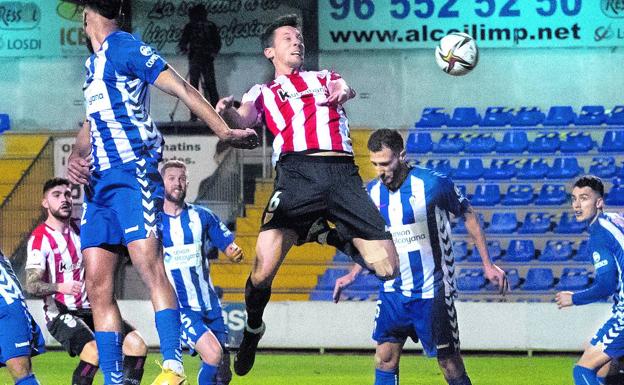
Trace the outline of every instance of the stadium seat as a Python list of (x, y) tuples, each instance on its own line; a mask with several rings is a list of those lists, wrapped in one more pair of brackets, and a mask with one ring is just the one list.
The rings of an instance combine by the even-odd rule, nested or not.
[(333, 258), (333, 262), (336, 263), (352, 263), (353, 261), (351, 257), (346, 254), (342, 252), (337, 250), (337, 251)]
[(510, 124), (513, 117), (512, 110), (508, 108), (502, 107), (488, 107), (485, 113), (481, 122), (481, 126), (491, 127), (495, 126), (502, 127), (506, 125)]
[(551, 106), (548, 113), (542, 124), (545, 126), (567, 126), (574, 123), (577, 117), (576, 114), (571, 106)]
[(316, 288), (320, 290), (333, 290), (336, 279), (348, 273), (350, 271), (347, 269), (339, 269), (329, 268), (319, 277)]
[(475, 107), (455, 107), (452, 117), (447, 121), (447, 126), (452, 127), (469, 127), (477, 125), (481, 122), (481, 118), (477, 111)]
[(578, 249), (576, 253), (573, 257), (573, 261), (585, 263), (592, 263), (592, 257), (587, 247), (588, 243), (587, 240), (583, 240), (580, 244)]
[(453, 244), (453, 251), (454, 257), (456, 262), (464, 261), (467, 257), (469, 253), (467, 243), (466, 241), (454, 241)]
[(529, 204), (534, 200), (533, 190), (532, 186), (528, 184), (513, 184), (508, 186), (507, 192), (502, 199), (501, 203), (506, 206), (517, 205), (524, 205)]
[(378, 290), (381, 280), (373, 274), (359, 274), (356, 278), (352, 284), (349, 287), (350, 290), (367, 291), (374, 291)]
[(541, 189), (535, 202), (536, 205), (560, 205), (567, 201), (567, 195), (565, 185), (559, 184), (544, 184)]
[(526, 132), (513, 130), (505, 132), (502, 142), (498, 143), (496, 147), (496, 152), (501, 153), (521, 153), (525, 151), (528, 147), (529, 141)]
[(617, 105), (611, 110), (607, 117), (606, 122), (609, 125), (624, 125), (624, 106), (620, 105)]
[(624, 151), (624, 131), (622, 130), (615, 131), (611, 130), (605, 132), (600, 150), (602, 152), (619, 152)]
[(409, 154), (417, 153), (415, 154), (422, 154), (427, 153), (432, 150), (433, 146), (431, 135), (429, 132), (410, 132), (406, 141), (406, 152)]
[(518, 233), (525, 234), (542, 234), (550, 231), (552, 227), (551, 220), (554, 216), (552, 214), (541, 212), (529, 212), (525, 214), (525, 218), (522, 224), (518, 230)]
[(554, 230), (555, 233), (566, 234), (580, 234), (586, 229), (587, 225), (586, 221), (581, 222), (577, 222), (573, 215), (567, 212), (561, 214), (560, 222), (556, 226)]
[(518, 223), (515, 212), (506, 212), (500, 213), (501, 212), (492, 214), (492, 219), (490, 225), (485, 231), (489, 233), (502, 234), (510, 234), (515, 232), (518, 226)]
[(460, 291), (477, 291), (484, 287), (486, 282), (482, 269), (461, 269), (458, 276), (457, 281), (457, 286)]
[(567, 179), (572, 178), (580, 174), (584, 173), (584, 169), (579, 166), (577, 158), (568, 157), (566, 158), (555, 158), (554, 161), (553, 166), (548, 169), (547, 176), (548, 178), (557, 179)]
[(528, 143), (528, 151), (531, 153), (555, 153), (559, 148), (561, 143), (559, 133), (555, 132), (543, 132), (539, 133), (533, 141)]
[(477, 206), (491, 206), (495, 205), (499, 203), (501, 199), (500, 194), (500, 189), (498, 185), (494, 184), (487, 184), (483, 185), (477, 185), (475, 190), (475, 194), (471, 197), (470, 201), (472, 205)]
[(453, 153), (453, 154), (461, 152), (464, 149), (465, 143), (460, 133), (445, 133), (436, 144), (434, 144), (432, 151), (435, 153)]
[(452, 174), (453, 170), (449, 159), (429, 159), (426, 164), (426, 168), (433, 170), (442, 174), (450, 176)]
[(327, 289), (323, 290), (315, 289), (310, 292), (310, 295), (309, 300), (312, 301), (333, 301), (333, 289), (331, 290)]
[(624, 185), (614, 185), (609, 191), (605, 198), (605, 204), (612, 206), (624, 206)]
[(590, 134), (582, 132), (571, 132), (566, 134), (566, 139), (560, 143), (560, 151), (567, 153), (583, 153), (591, 151), (594, 147), (596, 145), (592, 139)]
[[(452, 232), (455, 234), (467, 234), (467, 230), (465, 226), (465, 223), (462, 217), (457, 217), (453, 229), (452, 227)], [(481, 225), (482, 229), (486, 229), (487, 228), (487, 224), (485, 221), (482, 213), (478, 213), (478, 218), (479, 222)]]
[(480, 178), (484, 172), (482, 160), (479, 158), (464, 158), (459, 161), (458, 167), (454, 170), (452, 175), (454, 179), (460, 179), (475, 180)]
[(341, 299), (349, 301), (367, 301), (372, 299), (377, 294), (377, 290), (373, 291), (367, 290), (354, 290), (349, 287), (349, 288), (341, 293)]
[(615, 158), (610, 156), (604, 156), (600, 157), (594, 157), (590, 166), (589, 171), (590, 174), (595, 175), (601, 178), (610, 178), (615, 176), (617, 172), (617, 166), (616, 168)]
[(513, 178), (516, 174), (516, 165), (517, 161), (509, 159), (492, 159), (490, 163), (490, 167), (484, 170), (483, 178), (487, 179), (506, 180)]
[[(489, 256), (492, 261), (496, 261), (502, 257), (502, 249), (499, 240), (490, 240), (486, 242)], [(471, 254), (467, 257), (467, 262), (482, 262), (481, 257), (478, 248), (474, 247)]]
[(581, 110), (575, 121), (575, 125), (600, 125), (606, 122), (607, 116), (605, 115), (605, 111), (604, 106), (596, 105), (589, 105), (585, 106), (582, 106)]
[(510, 241), (505, 255), (503, 258), (504, 261), (509, 262), (529, 262), (533, 260), (535, 256), (535, 248), (534, 244), (532, 240), (517, 240), (515, 239)]
[[(511, 268), (507, 269), (504, 269), (506, 276), (508, 284), (510, 290), (514, 290), (518, 288), (522, 281), (519, 275), (517, 268)], [(485, 290), (490, 291), (497, 291), (501, 289), (497, 285), (493, 283), (488, 281), (485, 286)]]
[(496, 147), (496, 141), (494, 137), (490, 132), (486, 134), (477, 134), (466, 136), (471, 138), (466, 144), (463, 150), (468, 153), (489, 153), (494, 151)]
[(572, 256), (573, 252), (573, 242), (568, 240), (551, 240), (547, 241), (544, 249), (539, 256), (538, 260), (545, 262), (558, 262), (565, 261), (569, 260)]
[(540, 111), (538, 107), (521, 107), (517, 112), (512, 118), (511, 122), (510, 122), (512, 126), (534, 126), (538, 125), (542, 123), (545, 117), (544, 113)]
[(552, 270), (549, 268), (532, 268), (528, 270), (526, 279), (524, 284), (522, 288), (525, 290), (538, 291), (543, 291), (552, 289), (554, 282), (554, 276)]
[(423, 109), (423, 112), (419, 121), (415, 123), (415, 127), (425, 127), (438, 128), (446, 124), (449, 117), (444, 111), (445, 108), (429, 107)]
[(561, 290), (571, 291), (580, 290), (584, 289), (589, 286), (589, 273), (586, 269), (582, 268), (564, 268), (558, 284), (554, 286), (556, 289)]
[(549, 169), (549, 167), (545, 160), (541, 158), (537, 159), (525, 159), (521, 162), (521, 166), (517, 171), (517, 179), (541, 179), (545, 177)]
[(10, 118), (8, 114), (6, 114), (2, 113), (1, 115), (0, 113), (0, 133), (10, 130), (11, 125), (10, 124)]

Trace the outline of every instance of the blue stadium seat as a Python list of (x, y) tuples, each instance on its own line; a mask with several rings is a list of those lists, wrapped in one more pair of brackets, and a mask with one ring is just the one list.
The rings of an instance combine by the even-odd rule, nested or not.
[(426, 164), (426, 168), (433, 170), (442, 174), (449, 176), (452, 174), (453, 170), (449, 159), (429, 159)]
[(586, 229), (587, 225), (586, 221), (581, 222), (577, 222), (574, 216), (567, 212), (561, 214), (560, 222), (556, 226), (554, 230), (555, 233), (566, 234), (580, 234)]
[(409, 155), (413, 153), (422, 154), (427, 153), (432, 150), (433, 144), (430, 132), (414, 132), (410, 132), (406, 141), (406, 151)]
[(549, 169), (549, 166), (543, 158), (537, 159), (525, 159), (521, 162), (521, 166), (517, 172), (517, 179), (541, 179), (545, 177)]
[(432, 107), (424, 108), (421, 117), (419, 121), (415, 123), (415, 127), (427, 127), (438, 128), (446, 124), (449, 117), (444, 111), (444, 108)]
[(551, 240), (547, 241), (544, 249), (539, 256), (538, 260), (545, 262), (558, 262), (565, 261), (569, 260), (572, 256), (573, 252), (573, 242), (568, 240)]
[(525, 234), (542, 234), (547, 232), (551, 230), (552, 226), (551, 219), (552, 221), (553, 216), (552, 214), (541, 212), (529, 212), (525, 214), (525, 218), (522, 224), (518, 230), (518, 233)]
[(517, 240), (515, 239), (510, 241), (505, 255), (503, 258), (504, 261), (509, 262), (528, 262), (532, 261), (535, 257), (535, 248), (534, 244), (532, 240)]
[(432, 152), (437, 153), (453, 153), (453, 154), (461, 152), (464, 149), (465, 143), (460, 133), (444, 133), (438, 142), (434, 144)]
[(469, 127), (477, 125), (481, 122), (481, 118), (477, 111), (475, 107), (455, 107), (452, 117), (447, 121), (447, 126), (452, 127)]
[(624, 206), (624, 185), (615, 185), (611, 187), (611, 188), (605, 198), (605, 204), (613, 206)]
[(460, 291), (477, 291), (484, 287), (486, 282), (482, 269), (461, 269), (458, 276), (457, 281), (457, 286)]
[(571, 291), (580, 290), (584, 289), (588, 287), (590, 282), (589, 277), (589, 273), (586, 269), (582, 268), (564, 268), (561, 275), (559, 283), (555, 287), (556, 289), (561, 290)]
[(587, 240), (583, 240), (580, 244), (578, 249), (576, 253), (573, 257), (572, 259), (577, 262), (588, 263), (593, 263), (591, 253), (590, 255), (589, 251), (587, 247), (588, 243)]
[(559, 149), (561, 142), (560, 138), (559, 133), (555, 132), (540, 132), (533, 141), (528, 143), (528, 151), (531, 153), (555, 153)]
[(609, 125), (624, 125), (624, 106), (620, 105), (617, 105), (611, 110), (607, 117), (606, 122)]
[(333, 290), (336, 279), (348, 273), (350, 271), (347, 269), (341, 269), (329, 268), (321, 275), (319, 277), (316, 288), (322, 290)]
[(500, 194), (500, 187), (496, 184), (486, 184), (484, 185), (477, 185), (475, 190), (475, 194), (471, 197), (470, 201), (472, 205), (477, 206), (491, 206), (495, 205), (499, 203), (501, 199)]
[(479, 158), (464, 158), (459, 160), (458, 166), (453, 172), (453, 179), (462, 179), (475, 180), (480, 178), (484, 172), (482, 160)]
[(559, 184), (544, 184), (541, 189), (539, 194), (535, 202), (536, 205), (560, 205), (567, 201), (567, 194), (566, 190), (565, 185)]
[(465, 241), (454, 241), (453, 244), (453, 251), (454, 257), (456, 262), (464, 261), (467, 257), (469, 253), (468, 248), (467, 242)]
[(516, 166), (517, 161), (509, 159), (492, 159), (490, 163), (490, 167), (484, 170), (483, 178), (487, 179), (506, 180), (515, 177), (517, 171)]
[(596, 144), (592, 139), (589, 133), (579, 132), (571, 132), (566, 134), (566, 139), (560, 143), (560, 151), (568, 153), (583, 153), (588, 152), (592, 150)]
[(3, 113), (1, 114), (0, 115), (0, 133), (10, 130), (11, 126), (10, 122), (10, 118), (8, 114)]
[(377, 294), (377, 290), (354, 290), (349, 287), (349, 288), (341, 293), (341, 299), (349, 301), (368, 301), (374, 298)]
[(549, 268), (532, 268), (528, 270), (526, 279), (524, 284), (522, 288), (525, 290), (538, 291), (543, 291), (552, 289), (554, 282), (554, 276), (552, 270)]
[(600, 150), (602, 152), (619, 152), (624, 151), (624, 130), (612, 131), (614, 130), (609, 130), (605, 132)]
[[(499, 240), (490, 240), (486, 242), (489, 256), (492, 261), (495, 261), (501, 258), (502, 254), (502, 249)], [(478, 248), (474, 247), (471, 254), (467, 257), (467, 262), (482, 262), (481, 257)]]
[(331, 290), (328, 289), (324, 290), (315, 289), (310, 292), (310, 295), (309, 300), (312, 301), (333, 301), (333, 289)]
[(337, 251), (333, 258), (333, 262), (336, 263), (352, 263), (353, 261), (351, 257), (344, 253), (338, 250)]
[(528, 184), (513, 184), (508, 186), (507, 192), (501, 201), (503, 205), (507, 206), (514, 205), (524, 205), (529, 204), (534, 200), (533, 190), (532, 186)]
[(526, 132), (513, 130), (505, 132), (502, 142), (498, 143), (495, 150), (499, 153), (521, 153), (525, 151), (528, 147), (529, 141)]
[[(508, 285), (510, 290), (514, 290), (518, 288), (522, 281), (519, 275), (517, 268), (511, 268), (507, 269), (504, 269), (507, 279)], [(491, 291), (497, 291), (501, 289), (493, 283), (488, 281), (485, 287), (486, 290)]]
[(540, 111), (539, 107), (521, 107), (513, 117), (511, 121), (511, 126), (534, 126), (538, 125), (542, 123), (545, 117), (544, 113)]
[(378, 290), (381, 280), (373, 274), (361, 274), (356, 277), (353, 283), (348, 288), (352, 290), (367, 291), (374, 291)]
[(606, 122), (607, 116), (606, 117), (604, 106), (596, 105), (588, 105), (586, 106), (582, 106), (581, 110), (575, 121), (575, 125), (600, 125)]
[[(453, 227), (451, 231), (455, 234), (467, 234), (467, 230), (465, 226), (465, 223), (462, 217), (457, 217)], [(482, 229), (486, 229), (487, 228), (487, 224), (485, 221), (482, 213), (478, 213), (478, 218), (479, 222), (481, 225)]]
[(542, 124), (545, 126), (567, 126), (574, 123), (577, 117), (576, 114), (571, 106), (551, 106), (548, 113)]
[(616, 175), (617, 169), (614, 157), (608, 156), (603, 156), (601, 157), (594, 157), (590, 166), (589, 173), (597, 176), (601, 178), (610, 178)]
[(497, 143), (494, 137), (491, 133), (471, 134), (465, 137), (471, 139), (467, 142), (463, 150), (468, 153), (489, 153), (494, 151)]
[(506, 125), (510, 124), (513, 117), (512, 110), (508, 108), (504, 107), (488, 107), (485, 113), (481, 122), (481, 126), (491, 127), (494, 126), (502, 127)]
[(489, 226), (485, 231), (489, 233), (504, 234), (510, 234), (515, 232), (518, 226), (518, 223), (515, 212), (499, 212), (493, 214), (491, 222)]
[(568, 157), (566, 158), (555, 158), (553, 165), (549, 170), (547, 174), (547, 178), (560, 179), (568, 179), (576, 176), (580, 174), (584, 173), (584, 169), (579, 166), (577, 158)]

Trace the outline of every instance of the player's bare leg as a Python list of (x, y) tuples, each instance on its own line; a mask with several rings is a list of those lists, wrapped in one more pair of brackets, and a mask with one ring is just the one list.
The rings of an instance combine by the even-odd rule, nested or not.
[(39, 383), (34, 376), (31, 371), (31, 362), (30, 357), (26, 356), (21, 356), (19, 357), (15, 357), (8, 360), (5, 363), (10, 374), (15, 381), (15, 382), (20, 381), (26, 385), (35, 384), (39, 384)]
[(598, 347), (591, 345), (586, 348), (586, 349), (574, 368), (573, 373), (574, 379), (576, 384), (580, 384), (584, 383), (591, 384), (598, 384), (597, 376), (601, 375), (597, 372), (602, 368), (606, 366), (612, 359)]
[(401, 351), (404, 344), (391, 342), (385, 342), (377, 345), (375, 355), (374, 357), (376, 370), (375, 371), (375, 384), (384, 384), (386, 383), (399, 384), (399, 375), (398, 371)]
[(247, 320), (241, 344), (234, 361), (234, 370), (236, 374), (241, 376), (247, 374), (251, 369), (255, 360), (255, 354), (258, 343), (264, 332), (265, 328), (262, 318), (264, 310), (270, 298), (272, 282), (281, 264), (291, 247), (295, 244), (297, 236), (294, 231), (286, 229), (271, 229), (260, 232), (256, 244), (256, 253), (251, 274), (247, 281), (245, 292), (245, 299), (247, 314)]
[(121, 332), (121, 316), (117, 303), (114, 298), (114, 279), (118, 258), (117, 254), (102, 248), (93, 247), (83, 250), (83, 257), (85, 265), (85, 277), (86, 287), (92, 309), (95, 329), (99, 331), (108, 331)]
[(399, 259), (396, 249), (392, 240), (366, 240), (359, 238), (354, 238), (352, 241), (356, 248), (357, 248), (368, 268), (374, 271), (377, 276), (383, 280), (387, 280), (395, 278), (399, 272)]

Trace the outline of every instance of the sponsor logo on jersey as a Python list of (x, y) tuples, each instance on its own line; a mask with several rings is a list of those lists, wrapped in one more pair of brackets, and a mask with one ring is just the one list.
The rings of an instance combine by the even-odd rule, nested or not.
[(15, 343), (15, 347), (17, 348), (26, 347), (24, 346), (29, 346), (30, 344), (30, 342), (28, 341), (24, 342)]
[(69, 264), (62, 262), (59, 265), (59, 272), (62, 273), (79, 269), (81, 267), (81, 263), (75, 263)]
[(149, 56), (153, 54), (153, 51), (151, 47), (147, 46), (143, 45), (145, 46), (141, 46), (140, 49), (141, 54), (145, 56)]
[(598, 263), (599, 262), (601, 258), (599, 253), (596, 251), (594, 251), (592, 255), (592, 257), (594, 261), (594, 263)]
[(309, 89), (299, 92), (290, 93), (285, 90), (281, 89), (277, 91), (278, 96), (282, 102), (284, 102), (289, 99), (298, 99), (308, 95), (322, 94), (325, 95), (327, 90), (325, 86), (316, 88)]
[(153, 54), (146, 63), (146, 67), (150, 68), (155, 64), (158, 59), (160, 59), (160, 56), (156, 54)]
[(90, 106), (96, 101), (105, 99), (103, 93), (99, 93), (99, 94), (92, 95), (91, 97), (87, 99), (88, 105)]

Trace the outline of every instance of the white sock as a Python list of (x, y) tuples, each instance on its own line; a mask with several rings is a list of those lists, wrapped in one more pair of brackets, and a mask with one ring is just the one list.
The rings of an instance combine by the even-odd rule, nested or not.
[(164, 369), (168, 369), (180, 375), (184, 375), (184, 369), (182, 363), (176, 360), (169, 359), (171, 360), (167, 360), (163, 361), (163, 365), (162, 365)]

